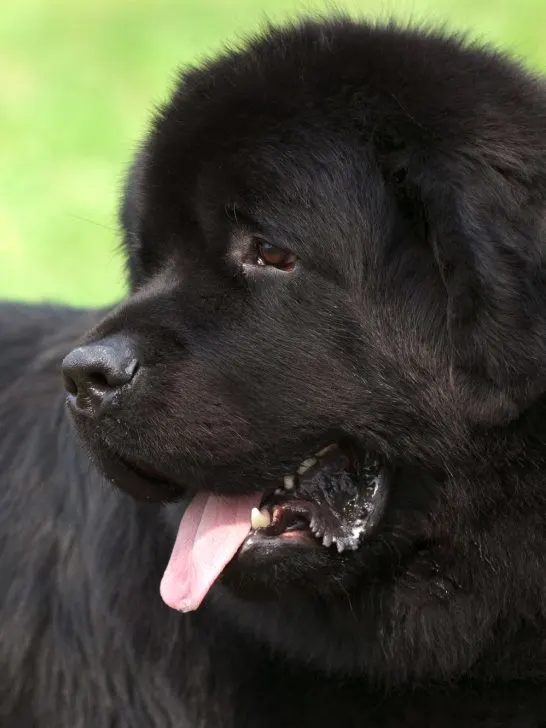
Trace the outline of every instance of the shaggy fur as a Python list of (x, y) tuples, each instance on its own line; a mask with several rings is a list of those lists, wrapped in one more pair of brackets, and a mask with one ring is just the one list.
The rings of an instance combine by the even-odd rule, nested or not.
[[(497, 53), (429, 33), (335, 21), (275, 30), (184, 75), (172, 98), (156, 117), (129, 176), (122, 217), (132, 294), (110, 312), (4, 305), (0, 310), (0, 474), (0, 725), (12, 728), (277, 728), (281, 726), (362, 728), (537, 728), (546, 724), (546, 278), (546, 93), (543, 83)], [(353, 553), (285, 547), (268, 558), (237, 556), (197, 612), (183, 616), (163, 606), (157, 590), (187, 493), (202, 489), (239, 494), (272, 486), (307, 453), (340, 436), (348, 437), (396, 467), (395, 487), (380, 531)], [(138, 347), (142, 385), (98, 420), (76, 418), (77, 436), (66, 413), (59, 369), (61, 360), (83, 335), (88, 343), (123, 331)], [(247, 261), (258, 236), (297, 253), (298, 264), (292, 273), (260, 268)], [(169, 481), (171, 505), (151, 476)], [(120, 487), (147, 504), (104, 484), (104, 475)], [(140, 475), (123, 466), (119, 458), (138, 466)]]

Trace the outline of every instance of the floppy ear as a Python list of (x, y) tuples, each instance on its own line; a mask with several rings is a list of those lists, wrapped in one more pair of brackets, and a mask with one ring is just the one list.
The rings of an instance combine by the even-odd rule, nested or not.
[(448, 324), (452, 350), (452, 382), (454, 387), (466, 389), (469, 415), (475, 421), (494, 424), (505, 423), (514, 417), (546, 390), (546, 169), (545, 156), (540, 149), (528, 165), (518, 165), (514, 155), (507, 160), (508, 143), (495, 158), (493, 149), (487, 148), (487, 162), (477, 155), (457, 153), (443, 163), (435, 163), (433, 178), (430, 164), (416, 182), (427, 222), (429, 240), (448, 295)]

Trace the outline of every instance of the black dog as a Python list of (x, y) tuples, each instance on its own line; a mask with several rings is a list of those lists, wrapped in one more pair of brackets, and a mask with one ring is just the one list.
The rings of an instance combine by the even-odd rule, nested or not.
[[(494, 52), (419, 31), (372, 27), (343, 19), (276, 30), (185, 75), (171, 100), (159, 113), (130, 173), (122, 216), (132, 294), (114, 310), (89, 312), (5, 305), (1, 310), (1, 520), (0, 725), (76, 728), (300, 728), (536, 727), (546, 725), (546, 339), (546, 90), (543, 82)], [(103, 475), (134, 498), (104, 485)], [(63, 362), (68, 412), (58, 369)]]

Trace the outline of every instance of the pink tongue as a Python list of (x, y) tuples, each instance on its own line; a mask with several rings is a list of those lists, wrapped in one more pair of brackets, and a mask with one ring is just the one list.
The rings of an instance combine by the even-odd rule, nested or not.
[(228, 563), (232, 559), (251, 529), (250, 520), (252, 507), (258, 507), (262, 496), (258, 493), (248, 496), (226, 497), (203, 493), (198, 493), (193, 499), (187, 508), (181, 521), (172, 553), (161, 583), (160, 592), (165, 603), (172, 608), (185, 612), (197, 609), (214, 582)]

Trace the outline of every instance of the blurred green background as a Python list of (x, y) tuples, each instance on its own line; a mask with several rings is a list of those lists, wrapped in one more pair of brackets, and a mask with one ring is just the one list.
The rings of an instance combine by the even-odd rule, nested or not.
[[(175, 70), (260, 27), (264, 19), (280, 20), (317, 10), (323, 13), (333, 6), (324, 2), (285, 0), (101, 0), (3, 0), (0, 18), (0, 297), (59, 300), (79, 304), (110, 303), (123, 293), (123, 268), (117, 248), (116, 210), (124, 171), (155, 104), (164, 99), (173, 82)], [(334, 6), (361, 17), (395, 17), (465, 29), (520, 56), (537, 69), (546, 69), (546, 0), (390, 0), (339, 0)]]

